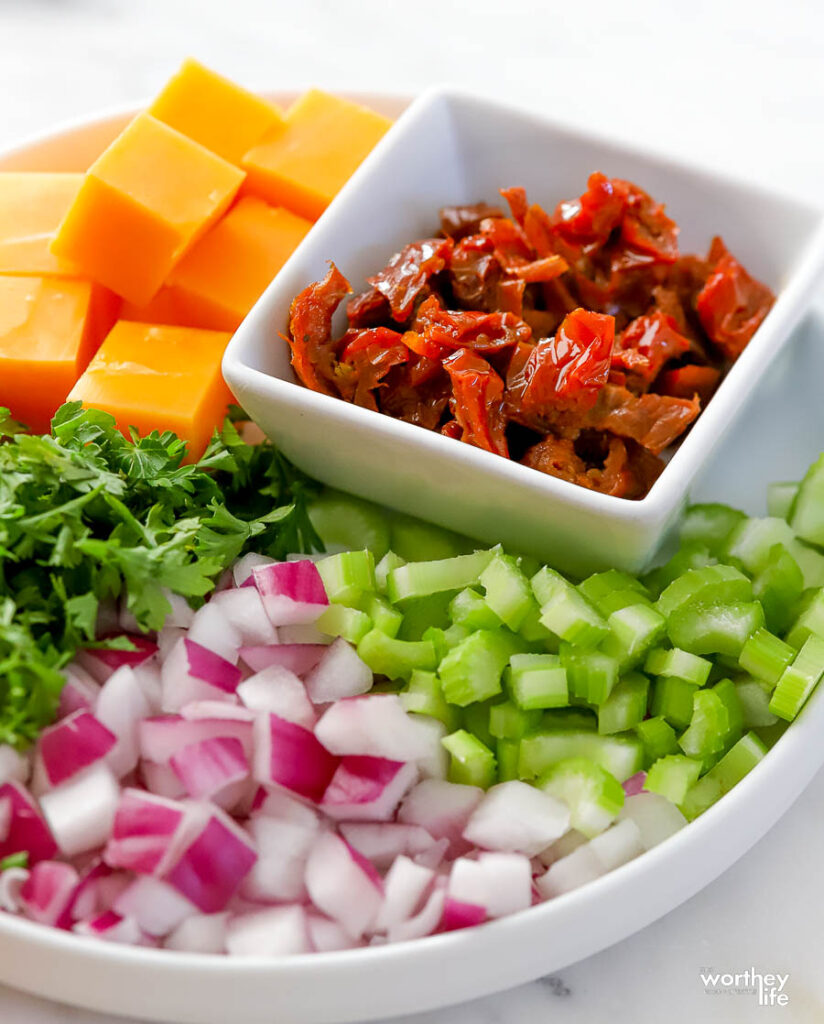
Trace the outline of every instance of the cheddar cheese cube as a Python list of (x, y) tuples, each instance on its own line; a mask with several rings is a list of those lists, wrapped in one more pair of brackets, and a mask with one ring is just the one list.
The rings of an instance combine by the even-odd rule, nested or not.
[(118, 427), (126, 434), (134, 426), (142, 436), (155, 430), (171, 430), (189, 442), (189, 458), (198, 457), (204, 450), (215, 427), (221, 422), (232, 396), (221, 375), (221, 361), (230, 333), (169, 326), (161, 326), (120, 320), (114, 326), (69, 395), (69, 400), (80, 400), (85, 406), (103, 409), (115, 417)]
[(243, 165), (247, 172), (246, 191), (260, 196), (274, 205), (281, 205), (311, 220), (319, 217), (343, 185), (392, 124), (389, 120), (366, 108), (317, 90), (310, 90), (298, 99), (287, 112), (284, 125), (274, 128), (245, 155)]
[(234, 331), (311, 227), (310, 222), (284, 209), (271, 207), (258, 198), (249, 196), (243, 198), (193, 247), (172, 272), (167, 283), (147, 306), (141, 309), (129, 306), (123, 313), (124, 319), (177, 324), (220, 330)]
[(76, 276), (77, 270), (71, 263), (61, 260), (50, 252), (49, 247), (60, 224), (75, 198), (83, 180), (83, 174), (35, 172), (0, 172), (0, 274)]
[(136, 117), (91, 167), (52, 244), (52, 253), (75, 263), (82, 273), (135, 304), (148, 303), (180, 258), (228, 208), (244, 178), (242, 171), (167, 125), (144, 113)]
[(189, 58), (171, 79), (149, 108), (148, 113), (230, 162), (239, 164), (245, 153), (262, 138), (266, 132), (282, 124), (283, 116), (277, 107), (208, 69)]
[(114, 322), (119, 302), (112, 293), (87, 281), (34, 276), (0, 276), (0, 404), (9, 408), (13, 416), (37, 432), (45, 432), (54, 413), (64, 401)]

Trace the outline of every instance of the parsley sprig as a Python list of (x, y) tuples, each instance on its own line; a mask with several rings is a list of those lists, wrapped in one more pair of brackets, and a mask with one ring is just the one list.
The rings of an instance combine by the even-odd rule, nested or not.
[(276, 557), (321, 546), (307, 516), (307, 502), (317, 487), (268, 443), (253, 446), (244, 442), (229, 419), (197, 463), (184, 463), (186, 443), (169, 432), (126, 438), (116, 427), (113, 417), (99, 410), (82, 408), (79, 402), (64, 404), (53, 419), (51, 435), (29, 435), (0, 409), (0, 553), (0, 742), (25, 747), (53, 719), (63, 682), (60, 670), (80, 647), (96, 641), (95, 628), (100, 603), (125, 595), (128, 607), (144, 630), (159, 630), (170, 608), (163, 591), (168, 589), (198, 604), (212, 588), (218, 575), (246, 550), (254, 549)]

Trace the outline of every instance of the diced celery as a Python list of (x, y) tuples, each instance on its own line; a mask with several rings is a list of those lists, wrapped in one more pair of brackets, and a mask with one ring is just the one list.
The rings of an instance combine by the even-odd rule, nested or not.
[(539, 726), (541, 719), (540, 711), (524, 711), (509, 700), (502, 703), (492, 705), (489, 710), (489, 733), (497, 739), (506, 739), (519, 740), (528, 732), (534, 730)]
[(450, 732), (458, 727), (460, 714), (456, 709), (448, 705), (445, 701), (437, 675), (433, 672), (414, 670), (411, 675), (408, 683), (400, 694), (400, 698), (407, 711), (429, 716), (441, 720)]
[(618, 660), (612, 656), (597, 650), (581, 649), (565, 642), (561, 647), (560, 654), (561, 663), (566, 670), (569, 693), (591, 704), (600, 704), (607, 698), (618, 681), (620, 669)]
[(719, 681), (710, 690), (719, 697), (724, 705), (727, 712), (728, 724), (727, 729), (722, 738), (722, 748), (725, 750), (732, 746), (741, 737), (743, 729), (743, 710), (737, 690), (732, 680), (727, 678)]
[(811, 634), (824, 638), (824, 589), (820, 589), (807, 597), (799, 615), (785, 637), (787, 643), (794, 648), (799, 649)]
[(391, 679), (408, 679), (416, 668), (430, 671), (436, 669), (436, 657), (434, 644), (430, 641), (421, 641), (413, 642), (400, 640), (388, 636), (379, 630), (373, 628), (359, 642), (357, 648), (359, 656), (376, 674), (384, 675)]
[(807, 588), (824, 586), (824, 554), (797, 538), (789, 547), (790, 553), (798, 565), (802, 573), (804, 587)]
[(669, 723), (662, 717), (652, 717), (639, 722), (635, 728), (635, 732), (643, 745), (646, 766), (650, 764), (659, 758), (676, 752), (679, 748), (675, 731)]
[(644, 578), (644, 583), (652, 595), (660, 595), (666, 588), (670, 584), (689, 570), (701, 568), (717, 563), (717, 559), (705, 544), (697, 542), (684, 542), (674, 556), (666, 563), (648, 573)]
[(731, 507), (721, 504), (705, 503), (690, 506), (686, 511), (679, 530), (681, 544), (701, 544), (706, 546), (710, 552), (717, 554), (722, 548), (735, 527), (747, 518), (744, 513)]
[(692, 716), (693, 708), (693, 697), (698, 688), (697, 684), (674, 677), (660, 677), (653, 683), (651, 706), (651, 714), (664, 719), (676, 729), (683, 729), (688, 726)]
[(516, 654), (511, 656), (507, 679), (508, 685), (514, 701), (522, 710), (533, 710), (566, 706), (569, 702), (566, 670), (561, 664), (560, 657), (550, 654)]
[(742, 710), (742, 727), (746, 729), (759, 728), (773, 725), (779, 720), (769, 709), (769, 704), (772, 686), (757, 679), (742, 679), (735, 683), (736, 689)]
[(371, 595), (366, 602), (364, 609), (371, 619), (375, 628), (391, 637), (397, 637), (404, 616), (380, 595)]
[(766, 625), (775, 633), (783, 633), (789, 626), (792, 620), (794, 609), (803, 592), (803, 575), (796, 561), (783, 545), (776, 545), (770, 552), (767, 560), (753, 580), (753, 594), (761, 603), (764, 610)]
[(498, 551), (480, 575), (480, 583), (485, 588), (486, 603), (507, 627), (517, 632), (535, 603), (529, 581), (519, 567), (515, 559)]
[(443, 738), (441, 742), (450, 755), (448, 777), (450, 782), (487, 788), (496, 782), (496, 759), (491, 750), (475, 736), (461, 729)]
[[(646, 588), (641, 581), (627, 573), (615, 569), (591, 575), (578, 585), (578, 589), (584, 596), (602, 615), (607, 616), (618, 608), (634, 602), (630, 595), (637, 595), (636, 600), (648, 600), (649, 596)], [(614, 603), (614, 594), (623, 594), (620, 605)]]
[(660, 758), (649, 768), (644, 786), (646, 790), (660, 794), (676, 804), (682, 804), (688, 791), (698, 780), (702, 765), (700, 761), (683, 755), (675, 754)]
[(541, 608), (540, 622), (560, 639), (586, 647), (595, 647), (606, 635), (608, 630), (604, 619), (577, 589), (554, 570), (544, 566), (531, 580), (532, 590)]
[(317, 629), (330, 636), (339, 636), (353, 644), (358, 644), (374, 626), (369, 615), (357, 609), (338, 604), (329, 604), (316, 622)]
[(598, 730), (601, 735), (608, 735), (623, 732), (633, 728), (643, 720), (647, 710), (649, 680), (642, 673), (632, 672), (625, 676), (616, 684), (607, 698), (598, 708)]
[(331, 602), (350, 605), (360, 600), (363, 594), (376, 591), (375, 567), (372, 552), (367, 550), (339, 552), (317, 562), (316, 566), (323, 582), (328, 597)]
[(711, 690), (697, 690), (693, 697), (693, 712), (689, 726), (679, 738), (679, 745), (687, 756), (702, 759), (723, 749), (725, 737), (729, 729), (729, 716), (725, 703), (718, 694)]
[(438, 669), (444, 694), (448, 702), (460, 706), (487, 699), (501, 692), (501, 676), (512, 652), (510, 641), (502, 631), (477, 630), (456, 645), (442, 660)]
[(799, 538), (820, 546), (824, 546), (824, 453), (810, 467), (800, 484), (789, 518), (790, 525)]
[(391, 571), (405, 564), (405, 560), (394, 552), (390, 550), (377, 562), (375, 569), (376, 584), (381, 593), (385, 593), (387, 586), (388, 576)]
[(810, 635), (793, 661), (785, 670), (774, 689), (769, 706), (769, 710), (786, 721), (793, 721), (814, 689), (824, 673), (824, 640), (817, 636)]
[(595, 710), (585, 707), (571, 707), (551, 709), (543, 712), (541, 722), (541, 729), (547, 731), (569, 730), (590, 731), (597, 732), (597, 718)]
[(623, 781), (641, 769), (643, 764), (643, 748), (636, 736), (603, 736), (590, 729), (571, 729), (543, 730), (523, 736), (520, 746), (519, 775), (526, 780), (534, 778), (559, 761), (572, 757), (587, 758), (613, 774), (619, 781)]
[(610, 614), (607, 623), (610, 631), (602, 644), (602, 650), (616, 658), (622, 667), (630, 667), (638, 664), (646, 653), (665, 633), (666, 623), (662, 615), (650, 605), (645, 603), (626, 606)]
[(649, 652), (644, 665), (644, 671), (653, 675), (671, 677), (702, 686), (707, 682), (712, 668), (712, 662), (678, 648), (667, 649), (657, 648)]
[(741, 564), (749, 574), (754, 575), (761, 571), (768, 562), (771, 549), (777, 545), (789, 545), (794, 539), (794, 533), (784, 518), (772, 517), (753, 517), (740, 522), (732, 532), (725, 547), (725, 558), (735, 560), (735, 564)]
[(421, 639), (430, 641), (434, 644), (438, 663), (443, 659), (447, 653), (470, 634), (470, 630), (462, 626), (452, 625), (446, 630), (436, 627), (428, 627)]
[(570, 825), (590, 838), (604, 831), (620, 812), (624, 802), (624, 791), (618, 780), (608, 771), (583, 757), (572, 757), (555, 764), (543, 773), (537, 784), (543, 791), (567, 804), (570, 810)]
[(796, 655), (795, 649), (765, 629), (758, 629), (749, 637), (742, 650), (738, 660), (742, 669), (773, 687)]
[(688, 820), (692, 821), (720, 799), (723, 794), (719, 782), (708, 773), (691, 787), (679, 808)]
[(739, 602), (747, 602), (752, 600), (752, 584), (748, 577), (733, 566), (721, 564), (716, 564), (697, 569), (690, 569), (671, 583), (661, 594), (656, 606), (660, 613), (668, 618), (677, 612), (695, 604), (729, 604)]
[(464, 626), (469, 629), (496, 629), (502, 624), (502, 620), (491, 608), (483, 596), (477, 591), (471, 588), (465, 588), (452, 598), (449, 605), (449, 614), (453, 623)]
[(449, 591), (421, 597), (412, 598), (404, 602), (397, 610), (402, 612), (402, 619), (398, 634), (400, 639), (411, 641), (420, 640), (428, 629), (433, 627), (447, 629), (450, 624), (449, 611), (450, 595)]
[(453, 708), (460, 717), (460, 726), (478, 738), (491, 749), (495, 746), (496, 739), (490, 731), (490, 711), (493, 704), (493, 698), (485, 701), (473, 703), (462, 709)]
[(652, 604), (648, 597), (636, 590), (625, 589), (614, 591), (600, 599), (596, 608), (602, 616), (608, 618), (612, 613), (631, 606), (638, 606), (651, 607)]
[(330, 489), (326, 489), (309, 503), (308, 514), (313, 527), (327, 549), (341, 548), (349, 550), (368, 549), (377, 561), (388, 552), (390, 533), (388, 515), (381, 507), (359, 498)]
[(777, 720), (773, 725), (758, 727), (755, 732), (769, 750), (771, 749), (792, 724), (782, 719), (778, 719), (776, 715)]
[(557, 593), (564, 593), (567, 589), (572, 589), (572, 585), (559, 573), (547, 566), (543, 566), (530, 580), (530, 585), (538, 604), (542, 606), (549, 602)]
[(448, 559), (472, 551), (475, 546), (472, 541), (455, 533), (432, 524), (401, 513), (392, 513), (389, 522), (391, 549), (407, 561), (428, 561)]
[(477, 583), (481, 573), (493, 557), (494, 550), (486, 550), (432, 561), (408, 562), (392, 570), (387, 576), (387, 593), (390, 601), (394, 604), (414, 598), (425, 597), (438, 593), (449, 591), (458, 591)]
[(499, 739), (496, 744), (496, 754), (498, 769), (498, 782), (510, 781), (518, 779), (518, 771), (520, 743), (516, 740)]
[(788, 519), (792, 506), (800, 486), (798, 482), (777, 482), (768, 484), (767, 493), (767, 508), (769, 516)]
[(719, 784), (722, 793), (727, 793), (751, 771), (767, 752), (766, 745), (752, 732), (748, 732), (726, 753), (710, 771), (708, 775)]
[(717, 605), (689, 605), (670, 615), (668, 619), (668, 633), (672, 644), (697, 655), (722, 654), (737, 658), (748, 638), (756, 630), (764, 625), (764, 612), (759, 602), (736, 602)]

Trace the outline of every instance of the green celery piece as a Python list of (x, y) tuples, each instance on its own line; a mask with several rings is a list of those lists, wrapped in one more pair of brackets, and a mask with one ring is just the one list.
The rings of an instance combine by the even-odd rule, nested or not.
[(745, 643), (738, 660), (740, 665), (746, 672), (769, 685), (770, 688), (774, 687), (787, 667), (792, 661), (796, 653), (794, 648), (764, 628), (755, 631)]
[(409, 679), (415, 669), (430, 671), (436, 669), (436, 654), (434, 645), (430, 640), (406, 641), (390, 637), (374, 627), (362, 638), (357, 647), (358, 654), (374, 673), (386, 676), (390, 679)]
[(407, 684), (400, 694), (400, 698), (407, 711), (427, 715), (444, 723), (448, 731), (454, 731), (459, 725), (459, 711), (447, 704), (444, 698), (438, 677), (434, 672), (414, 670)]
[(430, 641), (435, 645), (437, 663), (439, 663), (447, 653), (470, 634), (469, 630), (462, 626), (453, 625), (444, 630), (438, 627), (429, 627), (424, 632), (421, 639)]
[(444, 694), (449, 703), (463, 707), (476, 701), (482, 701), (501, 693), (501, 677), (512, 653), (511, 642), (501, 631), (478, 630), (456, 645), (442, 660), (438, 669)]
[(459, 716), (459, 726), (478, 738), (486, 746), (491, 749), (495, 746), (496, 738), (490, 730), (490, 712), (493, 705), (494, 699), (488, 700), (471, 704), (462, 709), (452, 707), (453, 711)]
[(803, 575), (795, 559), (783, 545), (777, 545), (770, 550), (768, 559), (753, 579), (753, 594), (760, 602), (764, 610), (766, 625), (775, 633), (783, 633), (791, 624), (794, 609), (802, 595), (804, 587)]
[(811, 634), (824, 638), (824, 587), (813, 592), (804, 600), (802, 609), (792, 626), (786, 635), (785, 640), (793, 648), (800, 649)]
[(528, 642), (539, 644), (548, 652), (557, 653), (559, 642), (557, 636), (544, 626), (541, 620), (541, 609), (535, 600), (530, 608), (517, 633)]
[(673, 677), (702, 687), (709, 678), (713, 663), (705, 659), (678, 648), (667, 649), (657, 648), (649, 652), (644, 665), (644, 671), (652, 675)]
[(449, 610), (450, 596), (449, 592), (442, 592), (423, 597), (413, 598), (404, 602), (396, 610), (402, 612), (402, 619), (397, 636), (402, 640), (413, 641), (422, 639), (425, 632), (431, 627), (446, 629), (450, 626)]
[(369, 549), (337, 553), (320, 560), (316, 564), (330, 602), (348, 605), (356, 604), (365, 594), (374, 592), (376, 588), (374, 557)]
[(728, 723), (727, 730), (723, 737), (723, 750), (727, 749), (740, 739), (743, 731), (743, 708), (735, 685), (731, 679), (725, 678), (713, 685), (710, 691), (718, 696), (724, 705), (727, 712)]
[(597, 719), (595, 711), (591, 708), (570, 706), (543, 711), (541, 722), (541, 730), (552, 732), (562, 730), (597, 731)]
[(561, 639), (584, 648), (593, 648), (607, 636), (608, 628), (605, 621), (595, 609), (579, 594), (571, 586), (565, 591), (556, 593), (541, 609), (540, 622)]
[(495, 555), (480, 575), (480, 583), (484, 587), (487, 604), (506, 626), (515, 632), (519, 630), (530, 610), (535, 604), (529, 581), (519, 567), (515, 559), (499, 551)]
[(776, 715), (777, 720), (773, 725), (757, 727), (754, 731), (758, 737), (765, 745), (770, 750), (775, 744), (785, 733), (792, 724), (782, 719), (778, 719)]
[(601, 615), (607, 618), (615, 612), (631, 606), (651, 607), (652, 604), (648, 597), (634, 589), (623, 589), (614, 591), (600, 599), (597, 605), (597, 609)]
[(537, 782), (538, 788), (567, 804), (570, 810), (570, 826), (590, 838), (604, 831), (620, 812), (624, 803), (624, 791), (618, 780), (608, 771), (583, 757), (571, 757), (555, 764), (546, 771)]
[(330, 636), (339, 636), (356, 646), (374, 626), (368, 614), (357, 609), (338, 604), (330, 604), (319, 617), (316, 623), (318, 630)]
[(721, 564), (716, 564), (698, 569), (690, 569), (677, 578), (661, 593), (656, 606), (659, 612), (668, 619), (675, 613), (695, 604), (730, 604), (738, 602), (747, 602), (752, 600), (752, 584), (746, 575), (733, 566)]
[(727, 793), (766, 755), (767, 748), (754, 732), (748, 732), (721, 758), (708, 774), (719, 783), (722, 793)]
[(698, 688), (698, 684), (674, 677), (660, 677), (653, 683), (651, 706), (651, 715), (662, 718), (675, 728), (680, 730), (687, 727), (692, 717), (693, 709), (693, 698)]
[(561, 574), (547, 566), (543, 566), (530, 580), (530, 585), (538, 604), (542, 606), (549, 602), (556, 594), (564, 592), (573, 587)]
[(632, 672), (621, 679), (598, 709), (598, 730), (601, 735), (608, 735), (623, 732), (633, 728), (643, 720), (647, 710), (649, 681), (642, 673)]
[(601, 645), (601, 649), (616, 658), (623, 668), (637, 665), (656, 642), (662, 638), (666, 630), (666, 622), (661, 614), (648, 604), (631, 604), (623, 607), (613, 612), (607, 620), (609, 633)]
[(8, 855), (0, 860), (0, 872), (14, 868), (28, 868), (29, 855), (28, 851), (21, 851)]
[(407, 561), (429, 561), (449, 559), (472, 551), (475, 546), (472, 541), (448, 530), (401, 513), (392, 513), (389, 517), (389, 526), (390, 536), (387, 546)]
[(452, 623), (461, 625), (471, 630), (476, 629), (495, 629), (501, 626), (502, 621), (479, 592), (471, 588), (465, 588), (451, 599), (448, 610)]
[(824, 674), (824, 640), (817, 636), (810, 635), (793, 661), (785, 670), (775, 687), (769, 705), (769, 710), (779, 717), (787, 721), (792, 721), (797, 715)]
[(675, 730), (663, 717), (652, 717), (639, 722), (635, 728), (635, 732), (643, 745), (646, 767), (659, 758), (679, 751)]
[(693, 505), (686, 510), (679, 531), (681, 544), (703, 544), (712, 554), (718, 554), (723, 548), (733, 530), (742, 522), (746, 520), (745, 514), (737, 509), (721, 504), (706, 503)]
[(689, 570), (702, 568), (717, 563), (718, 559), (710, 551), (708, 547), (700, 542), (683, 542), (674, 556), (667, 562), (646, 574), (643, 581), (650, 593), (659, 596), (673, 582)]
[(403, 618), (402, 613), (396, 609), (380, 595), (369, 595), (362, 610), (370, 617), (375, 628), (391, 637), (397, 637)]
[(518, 776), (519, 755), (520, 745), (517, 740), (498, 739), (495, 749), (498, 769), (498, 782), (517, 780)]
[(478, 786), (485, 789), (494, 784), (496, 780), (496, 759), (491, 750), (475, 736), (461, 729), (443, 738), (441, 742), (450, 755), (448, 775), (449, 781), (454, 783)]
[(394, 604), (443, 592), (458, 591), (476, 584), (481, 573), (492, 559), (495, 550), (487, 550), (431, 561), (409, 562), (391, 571), (387, 578), (387, 593), (390, 601)]
[(689, 605), (670, 615), (668, 621), (668, 633), (672, 644), (698, 655), (719, 654), (737, 658), (750, 635), (764, 625), (764, 612), (759, 602), (736, 602), (717, 605)]
[(328, 489), (312, 500), (308, 510), (309, 517), (315, 530), (327, 548), (339, 546), (349, 550), (368, 549), (377, 562), (388, 552), (390, 534), (387, 512), (375, 504), (342, 492)]
[(519, 775), (526, 780), (534, 779), (557, 762), (572, 757), (585, 758), (607, 770), (622, 782), (641, 769), (643, 765), (643, 748), (637, 737), (630, 735), (603, 736), (590, 729), (565, 728), (553, 730), (542, 729), (524, 736), (520, 743)]
[(402, 558), (390, 549), (377, 563), (375, 569), (376, 586), (381, 593), (385, 594), (387, 587), (388, 576), (391, 571), (405, 564), (406, 560)]
[(796, 538), (789, 548), (790, 553), (802, 572), (804, 588), (824, 587), (824, 554), (810, 545)]
[(742, 728), (747, 729), (760, 728), (775, 725), (780, 719), (769, 710), (769, 703), (772, 688), (766, 683), (758, 679), (746, 678), (736, 681), (735, 685), (742, 711)]
[(658, 793), (677, 805), (683, 803), (689, 790), (697, 781), (702, 768), (701, 761), (679, 754), (665, 756), (657, 760), (650, 766), (644, 785), (645, 790)]
[(718, 801), (723, 794), (720, 783), (708, 772), (694, 784), (688, 791), (683, 802), (678, 806), (689, 822), (693, 820)]
[(701, 759), (721, 751), (724, 746), (724, 740), (730, 727), (729, 717), (726, 705), (719, 694), (711, 690), (697, 690), (693, 697), (693, 712), (689, 727), (679, 738), (679, 745), (687, 756)]
[(787, 546), (793, 543), (796, 535), (784, 518), (772, 517), (753, 517), (742, 521), (732, 532), (725, 546), (724, 556), (736, 564), (741, 564), (749, 575), (755, 575), (763, 569), (770, 559), (770, 552), (776, 545)]
[[(613, 569), (591, 575), (578, 584), (578, 589), (583, 595), (600, 613), (606, 617), (618, 608), (634, 602), (631, 595), (636, 594), (636, 600), (649, 600), (648, 590), (639, 579), (627, 573)], [(620, 599), (623, 603), (615, 603), (615, 594), (623, 595)]]
[(559, 657), (551, 654), (513, 654), (510, 659), (510, 665), (506, 677), (509, 690), (516, 705), (525, 711), (566, 706), (569, 702), (567, 675)]
[(620, 665), (616, 658), (602, 651), (583, 649), (564, 643), (561, 647), (560, 655), (561, 663), (566, 670), (569, 694), (592, 704), (599, 704), (606, 700), (619, 679)]
[(520, 740), (527, 732), (535, 730), (539, 726), (541, 719), (540, 711), (524, 711), (512, 702), (507, 701), (493, 705), (489, 709), (489, 733), (497, 739), (503, 739)]
[(794, 502), (800, 486), (799, 482), (776, 482), (768, 484), (767, 493), (767, 508), (769, 517), (777, 517), (788, 519)]
[(819, 546), (824, 546), (824, 453), (810, 467), (801, 482), (789, 516), (789, 523), (796, 535), (803, 540)]

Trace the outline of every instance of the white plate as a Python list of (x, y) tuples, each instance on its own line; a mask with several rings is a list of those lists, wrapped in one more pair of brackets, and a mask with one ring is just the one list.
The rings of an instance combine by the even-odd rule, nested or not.
[[(42, 996), (107, 1013), (196, 1024), (222, 1024), (236, 1020), (245, 1024), (310, 1024), (369, 1020), (432, 1008), (498, 991), (559, 969), (628, 936), (687, 899), (727, 868), (773, 825), (796, 798), (824, 759), (824, 691), (821, 687), (778, 745), (735, 790), (696, 822), (648, 854), (580, 890), (507, 919), (475, 929), (382, 948), (277, 960), (234, 960), (107, 945), (0, 914), (0, 981)], [(796, 478), (824, 445), (824, 411), (820, 383), (824, 378), (824, 320), (815, 316), (798, 330), (748, 401), (740, 421), (717, 452), (697, 488), (696, 497), (727, 501), (761, 513), (767, 480)], [(87, 141), (64, 157), (78, 169), (93, 156)], [(96, 138), (104, 145), (125, 115), (97, 127)], [(18, 169), (25, 168), (25, 155), (15, 156)]]

